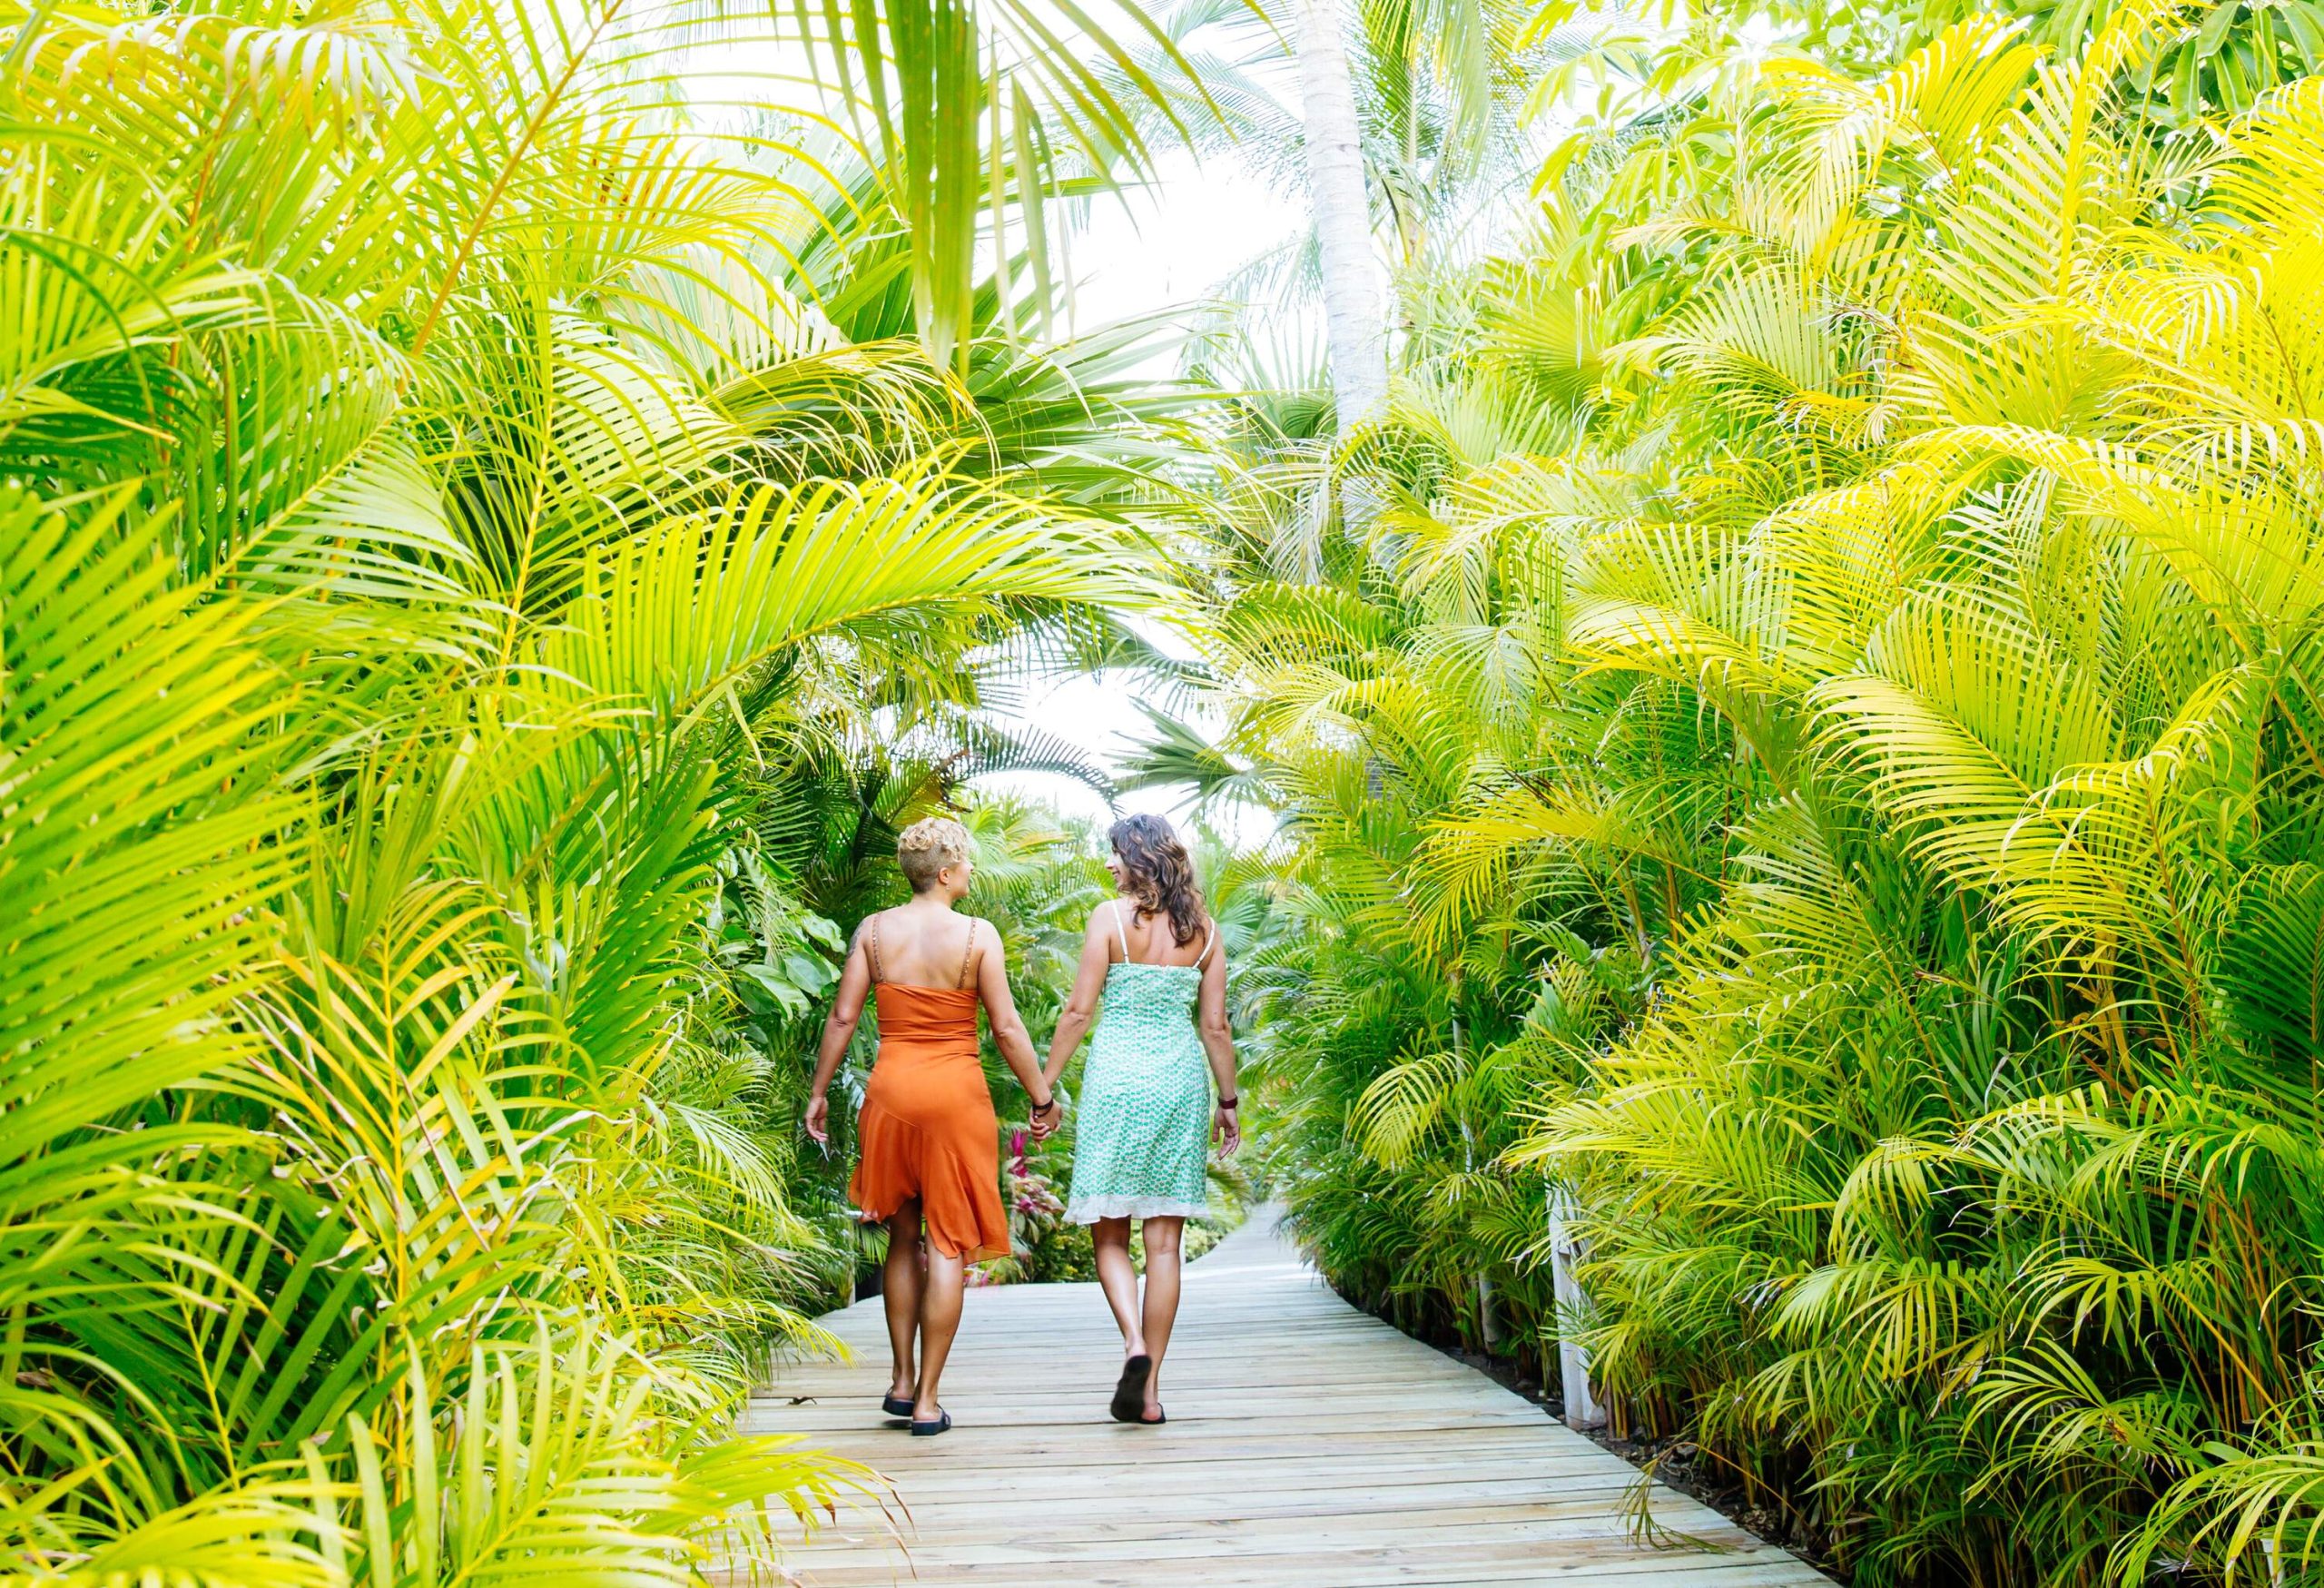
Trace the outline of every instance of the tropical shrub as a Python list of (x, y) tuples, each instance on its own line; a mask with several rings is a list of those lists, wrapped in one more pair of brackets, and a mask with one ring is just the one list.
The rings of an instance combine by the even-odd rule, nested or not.
[[(2122, 11), (2083, 48), (2052, 51), (2001, 19), (1969, 16), (1886, 71), (1861, 74), (1792, 55), (1726, 61), (1686, 98), (1560, 163), (1525, 245), (1460, 271), (1469, 311), (1415, 330), (1395, 407), (1332, 459), (1382, 507), (1357, 530), (1246, 490), (1215, 535), (1216, 660), (1240, 715), (1233, 749), (1285, 807), (1293, 840), (1273, 886), (1274, 951), (1250, 975), (1273, 1155), (1300, 1229), (1343, 1285), (1441, 1326), (1544, 1352), (1561, 1332), (1584, 1342), (1624, 1424), (1699, 1441), (1864, 1582), (2062, 1583), (2312, 1574), (2319, 1553), (2316, 986), (2319, 705), (2310, 683), (2319, 546), (2317, 261), (2324, 246), (2324, 81), (2305, 77), (2180, 131), (2125, 111), (2205, 19), (2158, 5)], [(1589, 1312), (1557, 1317), (1541, 1275), (1550, 1189), (1578, 1198)], [(1262, 478), (1296, 447), (1253, 411), (1235, 478)]]
[[(978, 308), (978, 209), (928, 196), (929, 132), (857, 143), (813, 128), (832, 97), (739, 125), (702, 103), (739, 25), (690, 5), (423, 5), (271, 9), (19, 8), (0, 85), (0, 1575), (14, 1583), (423, 1583), (474, 1579), (643, 1583), (776, 1572), (780, 1535), (863, 1475), (771, 1437), (734, 1437), (732, 1414), (852, 1265), (790, 1156), (800, 1012), (823, 987), (837, 929), (789, 844), (819, 810), (820, 766), (911, 676), (964, 722), (999, 655), (1104, 643), (1094, 605), (1136, 594), (1107, 502), (1137, 477), (1145, 419), (1099, 399), (1063, 411), (1056, 387), (1121, 350), (1043, 347), (1022, 257), (983, 276), (1014, 309)], [(1015, 159), (1024, 143), (1133, 156), (1119, 72), (1100, 83), (1001, 6), (983, 35), (945, 35), (989, 72), (940, 71), (901, 9), (797, 43), (955, 104), (1007, 100), (1017, 134), (989, 147), (981, 114), (945, 122), (1012, 215), (1108, 179), (1093, 157)], [(852, 343), (809, 300), (860, 291), (866, 270), (921, 311)]]

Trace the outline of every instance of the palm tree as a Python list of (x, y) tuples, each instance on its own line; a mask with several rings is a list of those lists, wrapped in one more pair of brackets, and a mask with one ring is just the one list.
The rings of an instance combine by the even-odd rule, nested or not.
[[(2314, 1127), (2312, 593), (2320, 485), (2306, 424), (2308, 231), (2320, 181), (2317, 79), (2267, 98), (2197, 152), (2122, 112), (2202, 25), (2140, 13), (2056, 59), (2014, 27), (1974, 17), (1872, 77), (1808, 61), (1731, 63), (1559, 170), (1525, 245), (1460, 278), (1466, 301), (1345, 456), (1381, 498), (1374, 522), (1325, 539), (1296, 584), (1266, 559), (1268, 498), (1240, 496), (1218, 528), (1215, 662), (1240, 717), (1229, 751), (1275, 792), (1296, 840), (1279, 872), (1290, 949), (1251, 992), (1274, 1165), (1327, 1273), (1419, 1323), (1476, 1334), (1472, 1278), (1485, 1273), (1521, 1350), (1579, 1335), (1629, 1427), (1675, 1435), (1782, 1497), (1788, 1527), (1869, 1582), (2139, 1583), (2164, 1559), (2193, 1581), (2309, 1569), (2324, 1531), (2314, 1500)], [(1590, 1244), (1588, 1310), (1561, 1315), (1543, 1292), (1541, 1192), (1551, 1179), (1575, 1193)]]
[(1384, 314), (1379, 291), (1379, 266), (1372, 238), (1372, 214), (1361, 151), (1362, 135), (1343, 35), (1344, 25), (1337, 0), (1297, 0), (1296, 54), (1304, 116), (1308, 192), (1321, 272), (1336, 419), (1343, 439), (1376, 412), (1387, 395), (1388, 375)]
[(556, 15), (520, 5), (273, 13), (38, 11), (12, 45), (0, 290), (9, 326), (0, 508), (0, 1050), (9, 1054), (0, 1160), (5, 1458), (17, 1483), (0, 1551), (25, 1580), (429, 1583), (489, 1575), (675, 1581), (700, 1567), (774, 1575), (783, 1537), (864, 1476), (773, 1439), (733, 1435), (732, 1415), (778, 1353), (801, 1345), (843, 1258), (793, 1197), (779, 1104), (796, 1053), (749, 1017), (815, 982), (831, 935), (782, 871), (739, 773), (820, 687), (868, 712), (851, 658), (911, 653), (930, 677), (1002, 648), (1102, 634), (1101, 607), (1146, 598), (1122, 512), (1157, 409), (1093, 403), (1072, 423), (1055, 390), (1108, 354), (1019, 348), (975, 391), (904, 337), (940, 346), (961, 215), (927, 214), (926, 318), (852, 345), (812, 300), (870, 296), (848, 272), (802, 269), (867, 213), (911, 213), (910, 192), (826, 205), (835, 164), (797, 123), (731, 133), (684, 106), (734, 35), (694, 7), (613, 4)]
[[(1221, 289), (1233, 296), (1318, 297), (1322, 305), (1337, 436), (1344, 441), (1380, 410), (1389, 392), (1388, 314), (1383, 296), (1382, 234), (1393, 238), (1394, 256), (1406, 265), (1430, 253), (1440, 228), (1453, 232), (1482, 188), (1494, 190), (1521, 179), (1530, 144), (1521, 134), (1530, 45), (1517, 9), (1489, 0), (1365, 4), (1350, 18), (1334, 0), (1300, 0), (1295, 6), (1246, 12), (1211, 0), (1190, 0), (1168, 12), (1160, 25), (1179, 49), (1171, 64), (1196, 69), (1220, 113), (1196, 131), (1203, 148), (1235, 147), (1239, 159), (1285, 194), (1304, 200), (1313, 228), (1288, 245), (1287, 257), (1259, 260)], [(1287, 55), (1298, 76), (1298, 113), (1278, 102), (1263, 67)], [(1237, 47), (1231, 54), (1204, 53), (1196, 35), (1216, 36)]]

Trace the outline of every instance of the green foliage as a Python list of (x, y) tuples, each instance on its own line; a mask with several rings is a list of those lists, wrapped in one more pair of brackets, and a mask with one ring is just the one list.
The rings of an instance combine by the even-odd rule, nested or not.
[[(1212, 540), (1214, 660), (1236, 722), (1216, 767), (1265, 785), (1288, 824), (1238, 975), (1271, 1171), (1326, 1272), (1411, 1325), (1512, 1350), (1540, 1372), (1561, 1334), (1584, 1343), (1624, 1425), (1698, 1440), (1864, 1583), (2305, 1580), (2318, 1555), (2319, 1307), (2316, 840), (2324, 797), (2313, 666), (2323, 487), (2316, 430), (2324, 78), (2242, 96), (2204, 89), (2166, 126), (2141, 113), (2159, 73), (2277, 47), (2238, 11), (2122, 10), (2087, 36), (1939, 17), (1901, 59), (1712, 54), (1669, 79), (1676, 96), (1561, 153), (1542, 180), (1532, 233), (1482, 265), (1442, 265), (1448, 313), (1415, 327), (1393, 410), (1349, 442), (1315, 493), (1226, 490)], [(1547, 1286), (1544, 1197), (1556, 1185), (1581, 1203), (1588, 1312), (1560, 1317)], [(1273, 467), (1281, 439), (1256, 415), (1224, 466), (1232, 482)], [(1375, 510), (1359, 528), (1332, 517), (1351, 489)]]
[[(696, 6), (421, 5), (402, 7), (16, 9), (0, 99), (0, 1576), (12, 1583), (571, 1583), (778, 1580), (782, 1544), (870, 1475), (734, 1426), (745, 1398), (852, 1273), (852, 1249), (794, 1152), (806, 1035), (885, 819), (951, 789), (970, 761), (1043, 755), (990, 731), (979, 693), (1032, 658), (1110, 645), (1105, 605), (1144, 599), (1134, 537), (1095, 512), (1138, 493), (1160, 409), (1060, 406), (1056, 389), (1112, 356), (995, 330), (978, 343), (978, 390), (902, 339), (945, 344), (962, 217), (921, 212), (882, 179), (830, 206), (825, 95), (743, 132), (687, 101), (761, 37)], [(850, 238), (924, 218), (914, 257), (930, 317), (850, 345), (804, 300), (847, 290)], [(891, 789), (850, 780), (881, 715), (908, 705), (923, 732)], [(817, 38), (863, 76), (884, 58), (843, 31)]]

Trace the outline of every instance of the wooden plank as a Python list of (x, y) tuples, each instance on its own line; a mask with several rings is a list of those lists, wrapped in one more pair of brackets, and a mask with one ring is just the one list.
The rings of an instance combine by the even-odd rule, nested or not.
[(847, 1567), (826, 1573), (810, 1567), (804, 1580), (814, 1588), (883, 1588), (898, 1583), (963, 1583), (983, 1588), (1474, 1588), (1556, 1584), (1567, 1588), (1794, 1588), (1802, 1582), (1826, 1582), (1789, 1557), (1718, 1558), (1705, 1563), (1680, 1563), (1670, 1558), (1633, 1558), (1612, 1563), (1568, 1561), (1533, 1552), (1513, 1560), (1458, 1549), (1429, 1556), (1379, 1558), (1348, 1553), (1316, 1556), (1304, 1563), (1280, 1560), (1118, 1564), (1082, 1572), (1049, 1568), (1034, 1573), (1017, 1567), (931, 1566), (923, 1555), (889, 1566)]
[[(1042, 1474), (1042, 1494), (1050, 1504), (1088, 1496), (1118, 1505), (1123, 1483), (1134, 1474), (1140, 1496), (1231, 1492), (1255, 1503), (1277, 1493), (1307, 1494), (1420, 1489), (1443, 1484), (1472, 1484), (1479, 1492), (1498, 1492), (1505, 1484), (1531, 1493), (1610, 1489), (1622, 1494), (1635, 1487), (1636, 1474), (1613, 1474), (1565, 1463), (1469, 1460), (1426, 1452), (1372, 1460), (1330, 1460), (1295, 1471), (1275, 1463), (1247, 1463), (1229, 1470), (1193, 1464), (1157, 1468), (1132, 1464), (1049, 1468)], [(993, 1483), (990, 1469), (917, 1472), (912, 1479), (916, 1507), (960, 1500), (989, 1504)]]
[(1649, 1492), (1657, 1521), (1699, 1544), (1657, 1549), (1630, 1536), (1638, 1472), (1493, 1382), (1340, 1302), (1261, 1218), (1187, 1269), (1186, 1298), (1160, 1384), (1171, 1422), (1153, 1429), (1112, 1424), (1105, 1407), (1120, 1359), (1120, 1341), (1094, 1285), (1023, 1286), (972, 1290), (944, 1387), (955, 1430), (937, 1439), (913, 1439), (877, 1412), (889, 1354), (879, 1302), (862, 1303), (822, 1320), (854, 1357), (787, 1366), (744, 1417), (751, 1431), (788, 1433), (882, 1472), (893, 1496), (857, 1504), (801, 1549), (791, 1564), (809, 1588), (917, 1583), (1019, 1588), (1500, 1588), (1525, 1583), (1633, 1588), (1807, 1588), (1826, 1579), (1694, 1502), (1658, 1485)]

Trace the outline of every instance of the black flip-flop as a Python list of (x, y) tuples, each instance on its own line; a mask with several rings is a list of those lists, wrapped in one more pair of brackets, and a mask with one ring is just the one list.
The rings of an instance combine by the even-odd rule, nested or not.
[(1150, 1356), (1140, 1354), (1128, 1357), (1125, 1363), (1109, 1406), (1110, 1413), (1115, 1420), (1127, 1423), (1142, 1422), (1145, 1387), (1152, 1369)]
[(914, 1409), (914, 1403), (910, 1398), (889, 1396), (882, 1398), (881, 1410), (888, 1417), (910, 1419)]
[(1141, 1426), (1158, 1426), (1167, 1422), (1167, 1415), (1157, 1406), (1157, 1415), (1151, 1419), (1145, 1418), (1142, 1415), (1135, 1420)]
[(912, 1421), (910, 1425), (910, 1433), (915, 1436), (935, 1436), (948, 1432), (954, 1425), (948, 1411), (943, 1411), (940, 1407), (940, 1419), (933, 1422)]

